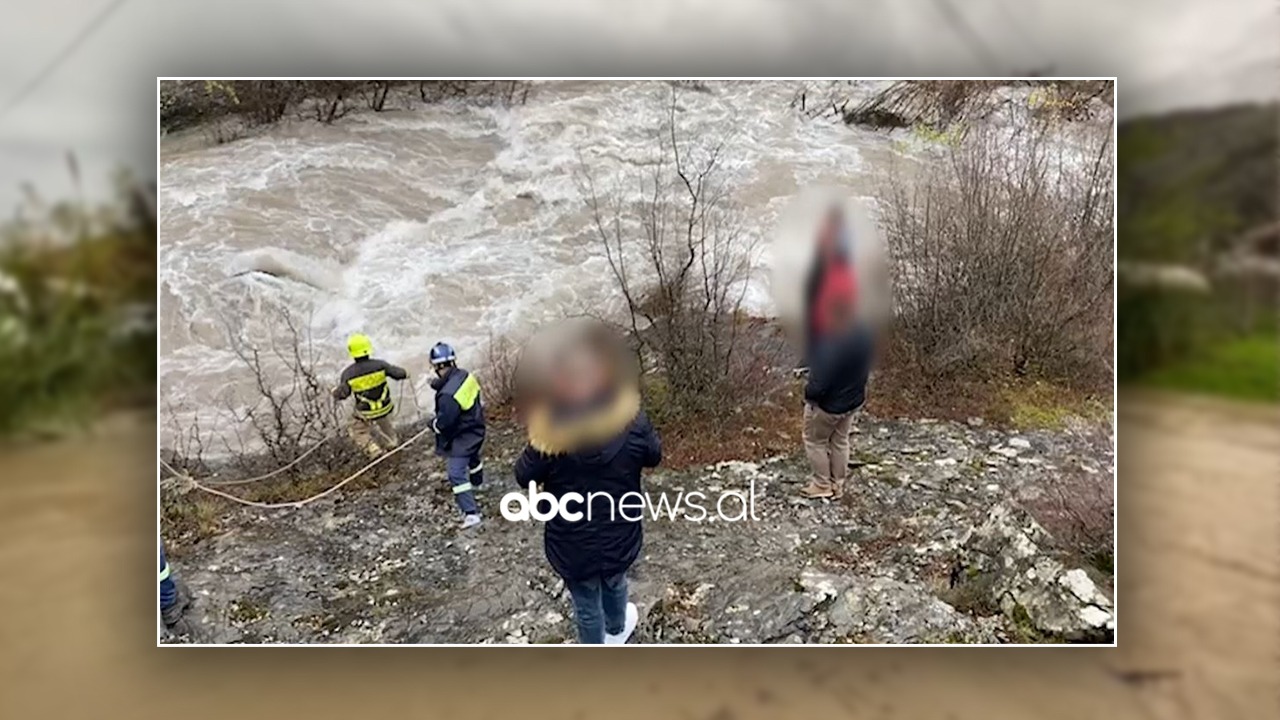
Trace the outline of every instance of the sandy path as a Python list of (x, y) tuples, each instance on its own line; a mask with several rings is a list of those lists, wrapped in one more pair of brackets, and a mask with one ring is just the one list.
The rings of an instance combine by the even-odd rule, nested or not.
[(1247, 718), (1280, 717), (1280, 412), (1150, 395), (1125, 395), (1121, 407), (1120, 649), (923, 649), (629, 650), (604, 657), (552, 648), (506, 652), (487, 650), (154, 650), (153, 472), (149, 463), (154, 427), (151, 422), (119, 417), (85, 440), (0, 452), (0, 718), (93, 716), (248, 718), (272, 711), (288, 717), (357, 717), (394, 712), (395, 716), (567, 718), (607, 714), (613, 718), (882, 718), (1003, 720), (1109, 718)]

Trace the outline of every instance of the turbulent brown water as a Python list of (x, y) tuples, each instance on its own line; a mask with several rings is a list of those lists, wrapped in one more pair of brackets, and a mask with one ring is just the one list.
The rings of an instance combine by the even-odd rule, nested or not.
[[(660, 152), (655, 134), (667, 118), (672, 90), (666, 82), (558, 82), (536, 84), (526, 105), (509, 108), (437, 106), (353, 115), (331, 126), (295, 121), (251, 138), (212, 147), (197, 134), (163, 139), (160, 166), (162, 391), (166, 402), (182, 412), (211, 407), (227, 385), (244, 379), (227, 340), (228, 319), (241, 332), (256, 333), (273, 308), (286, 307), (306, 321), (320, 359), (336, 373), (344, 362), (344, 337), (355, 330), (371, 334), (378, 352), (414, 370), (424, 368), (427, 349), (442, 338), (459, 347), (464, 363), (477, 364), (486, 341), (570, 312), (610, 310), (616, 300), (605, 256), (591, 228), (577, 172), (586, 163), (598, 187), (638, 196), (638, 175)], [(676, 117), (681, 137), (695, 143), (726, 137), (723, 170), (754, 239), (765, 241), (781, 209), (801, 188), (823, 184), (869, 200), (898, 157), (913, 167), (937, 154), (939, 147), (907, 132), (881, 133), (823, 119), (808, 120), (790, 106), (800, 82), (711, 82), (709, 92), (680, 92)], [(746, 298), (752, 311), (770, 312), (767, 278), (762, 273)], [(870, 81), (847, 92), (855, 101), (884, 84)], [(761, 242), (760, 267), (771, 263), (767, 242)]]
[[(612, 299), (605, 257), (592, 233), (576, 173), (584, 159), (600, 187), (636, 192), (635, 171), (658, 155), (655, 133), (666, 118), (671, 89), (664, 82), (538, 84), (526, 105), (508, 109), (446, 106), (363, 114), (330, 126), (296, 122), (250, 139), (212, 147), (188, 137), (167, 138), (161, 149), (162, 366), (165, 398), (177, 405), (203, 406), (235, 375), (236, 359), (227, 346), (224, 318), (264, 318), (275, 305), (305, 314), (322, 356), (340, 368), (346, 334), (358, 330), (372, 335), (379, 353), (421, 369), (429, 346), (444, 338), (472, 357), (488, 339), (567, 312), (598, 308)], [(692, 140), (727, 135), (726, 172), (756, 234), (763, 235), (782, 204), (802, 186), (819, 183), (848, 188), (853, 195), (870, 195), (873, 175), (893, 153), (889, 136), (822, 121), (806, 121), (788, 106), (800, 85), (790, 82), (726, 82), (713, 85), (711, 93), (683, 92), (679, 97), (678, 126)], [(758, 287), (748, 300), (756, 309), (768, 306), (767, 295)]]

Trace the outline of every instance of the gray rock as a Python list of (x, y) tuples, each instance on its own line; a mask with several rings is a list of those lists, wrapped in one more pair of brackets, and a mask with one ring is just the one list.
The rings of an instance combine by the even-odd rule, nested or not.
[(854, 637), (867, 642), (892, 644), (960, 642), (965, 643), (995, 642), (995, 636), (984, 630), (971, 619), (928, 592), (924, 586), (882, 577), (855, 577), (831, 604), (827, 617), (838, 637)]
[(1073, 641), (1110, 642), (1115, 630), (1113, 605), (1082, 569), (1069, 569), (1049, 552), (1050, 538), (1043, 528), (1024, 510), (1008, 503), (1001, 503), (992, 508), (986, 521), (967, 538), (962, 549), (968, 577), (982, 577), (989, 587), (990, 599), (1015, 623), (1030, 626), (1022, 629), (1053, 639)]
[[(1008, 431), (959, 423), (863, 418), (853, 439), (855, 463), (842, 502), (808, 502), (796, 494), (811, 473), (801, 452), (760, 462), (730, 462), (684, 471), (661, 469), (645, 477), (649, 494), (756, 486), (756, 521), (700, 523), (672, 519), (645, 520), (645, 549), (630, 573), (632, 598), (642, 613), (634, 642), (704, 643), (991, 642), (1024, 639), (1028, 628), (1047, 640), (1094, 639), (1110, 632), (1114, 617), (1109, 601), (1084, 571), (1069, 569), (1050, 552), (1051, 538), (1008, 499), (1032, 497), (1058, 480), (1053, 467), (1114, 469), (1110, 428), (1027, 433), (1043, 464), (1020, 464)], [(377, 486), (337, 494), (300, 509), (265, 511), (231, 508), (221, 517), (219, 534), (205, 538), (165, 537), (172, 565), (196, 596), (191, 616), (209, 643), (565, 643), (575, 638), (572, 611), (564, 586), (545, 560), (539, 523), (507, 523), (496, 510), (516, 451), (497, 442), (486, 461), (493, 486), (477, 497), (490, 520), (472, 534), (459, 531), (451, 493), (435, 458), (428, 453), (399, 457), (379, 467)], [(991, 579), (979, 602), (963, 602), (936, 582), (959, 559), (964, 567), (957, 589), (966, 591), (969, 572)], [(161, 487), (165, 502), (179, 501), (179, 488)]]

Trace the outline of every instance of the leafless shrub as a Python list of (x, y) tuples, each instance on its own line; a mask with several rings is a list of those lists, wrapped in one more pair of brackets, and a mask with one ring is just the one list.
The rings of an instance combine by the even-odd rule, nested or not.
[(438, 80), (434, 81), (418, 81), (417, 86), (419, 98), (423, 103), (434, 103), (451, 100), (463, 100), (475, 104), (516, 105), (525, 103), (532, 88), (532, 82), (516, 80), (468, 81), (459, 80)]
[(1113, 572), (1114, 552), (1114, 494), (1113, 477), (1109, 472), (1076, 470), (1062, 473), (1056, 481), (1043, 489), (1041, 495), (1025, 504), (1028, 510), (1049, 533), (1060, 549), (1108, 574)]
[[(791, 105), (808, 117), (833, 117), (845, 123), (881, 128), (924, 126), (942, 130), (958, 125), (966, 128), (1015, 103), (1023, 103), (1035, 116), (1045, 119), (1076, 121), (1089, 119), (1102, 108), (1113, 104), (1114, 84), (1108, 80), (1072, 81), (1025, 80), (939, 80), (896, 82), (860, 101), (855, 100), (855, 81), (843, 81), (830, 84), (824, 88), (805, 87), (796, 92)], [(1030, 92), (1015, 96), (1010, 95), (1006, 90), (1030, 88)]]
[(207, 456), (208, 452), (209, 432), (203, 425), (199, 414), (192, 414), (189, 422), (183, 422), (183, 408), (175, 407), (172, 403), (166, 402), (164, 415), (167, 419), (170, 431), (167, 443), (168, 447), (162, 449), (162, 458), (176, 469), (184, 472), (202, 474), (208, 471)]
[(1112, 148), (1106, 127), (1088, 134), (1085, 166), (1072, 168), (1069, 157), (1080, 152), (1055, 141), (1049, 127), (1037, 123), (1006, 134), (978, 126), (951, 149), (945, 162), (913, 182), (896, 169), (881, 200), (886, 209), (881, 219), (887, 235), (896, 306), (895, 336), (912, 366), (929, 375), (1034, 374), (1078, 380), (1110, 378), (1113, 279)]
[(487, 404), (495, 407), (505, 405), (513, 399), (515, 391), (517, 364), (521, 345), (519, 341), (507, 336), (494, 337), (491, 333), (486, 348), (486, 356), (481, 376)]
[[(345, 440), (347, 416), (343, 408), (331, 398), (332, 382), (322, 378), (321, 360), (303, 324), (288, 310), (277, 310), (267, 320), (269, 342), (259, 343), (248, 340), (232, 322), (226, 323), (231, 348), (241, 362), (249, 386), (230, 388), (221, 396), (214, 421), (202, 423), (197, 417), (184, 425), (171, 407), (169, 413), (171, 426), (169, 458), (180, 470), (203, 471), (216, 461), (247, 473), (284, 466), (318, 444), (325, 444), (309, 456), (307, 463), (294, 469), (318, 468), (329, 471), (352, 467), (360, 457), (353, 445)], [(216, 432), (208, 425), (216, 422), (219, 428)]]
[(347, 81), (314, 81), (307, 87), (309, 98), (305, 103), (305, 116), (325, 124), (330, 124), (352, 112), (357, 106), (353, 99), (356, 86)]
[(657, 133), (658, 158), (637, 177), (644, 198), (628, 201), (618, 189), (608, 193), (598, 188), (584, 159), (580, 178), (594, 228), (625, 306), (624, 322), (644, 361), (660, 373), (666, 395), (675, 409), (696, 413), (723, 410), (727, 403), (759, 390), (745, 382), (741, 360), (743, 330), (747, 321), (743, 307), (756, 239), (745, 230), (742, 213), (723, 178), (725, 138), (702, 140), (683, 136), (676, 121), (678, 91), (672, 87), (665, 126)]
[(360, 109), (382, 112), (396, 106), (409, 107), (415, 98), (424, 103), (460, 101), (476, 104), (514, 105), (526, 102), (533, 83), (517, 80), (406, 81), (384, 80), (303, 80), (273, 81), (243, 80), (165, 81), (161, 83), (160, 96), (161, 127), (166, 130), (203, 125), (213, 142), (224, 143), (243, 137), (255, 129), (273, 124), (290, 116), (330, 124)]
[(372, 81), (369, 86), (366, 99), (369, 108), (376, 112), (382, 112), (385, 108), (388, 95), (392, 87), (392, 81), (381, 80), (383, 81)]
[[(345, 427), (345, 416), (332, 398), (332, 383), (321, 379), (317, 351), (309, 336), (295, 317), (286, 310), (278, 310), (272, 324), (271, 340), (265, 350), (247, 342), (240, 333), (230, 332), (232, 348), (252, 377), (256, 398), (234, 414), (236, 425), (252, 428), (254, 438), (272, 459), (282, 464), (289, 462), (313, 445), (341, 435)], [(349, 459), (351, 449), (347, 443), (332, 443), (329, 451), (318, 454), (329, 470)]]

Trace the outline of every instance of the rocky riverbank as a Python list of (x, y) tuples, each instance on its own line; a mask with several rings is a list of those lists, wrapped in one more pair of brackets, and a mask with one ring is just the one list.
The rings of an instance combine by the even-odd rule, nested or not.
[[(856, 425), (850, 487), (840, 502), (802, 500), (796, 493), (807, 474), (799, 454), (756, 463), (728, 462), (691, 471), (658, 470), (646, 479), (650, 497), (701, 490), (711, 497), (729, 490), (754, 491), (756, 520), (694, 522), (687, 518), (646, 520), (645, 550), (631, 573), (632, 594), (643, 615), (633, 643), (923, 643), (1110, 642), (1115, 635), (1109, 564), (1088, 562), (1053, 538), (1027, 509), (1075, 478), (1096, 478), (1109, 489), (1115, 471), (1110, 424), (1070, 423), (1065, 428), (1016, 433), (982, 424), (862, 417)], [(498, 511), (500, 497), (513, 489), (509, 468), (519, 438), (499, 435), (487, 463), (490, 479), (479, 497), (488, 519), (477, 531), (461, 532), (440, 462), (418, 449), (386, 465), (387, 481), (371, 489), (336, 495), (303, 508), (262, 511), (238, 507), (219, 518), (220, 532), (178, 552), (173, 564), (196, 598), (194, 612), (202, 642), (218, 643), (564, 643), (574, 636), (568, 597), (543, 556), (539, 524), (505, 521)]]

